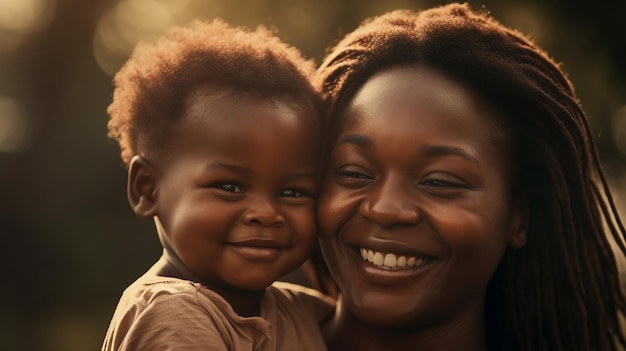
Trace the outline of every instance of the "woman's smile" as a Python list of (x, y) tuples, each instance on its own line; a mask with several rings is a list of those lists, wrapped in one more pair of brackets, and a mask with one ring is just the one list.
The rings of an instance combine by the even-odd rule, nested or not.
[[(417, 235), (404, 231), (404, 234), (386, 232), (361, 238), (357, 240), (346, 239), (347, 242), (341, 244), (343, 253), (347, 259), (347, 264), (352, 265), (351, 269), (353, 273), (372, 283), (390, 285), (412, 283), (416, 277), (422, 275), (436, 264), (441, 262), (447, 255), (445, 246), (435, 237), (430, 234)], [(406, 241), (400, 241), (393, 237), (403, 237), (404, 235), (410, 238)], [(348, 234), (342, 237), (349, 238)]]

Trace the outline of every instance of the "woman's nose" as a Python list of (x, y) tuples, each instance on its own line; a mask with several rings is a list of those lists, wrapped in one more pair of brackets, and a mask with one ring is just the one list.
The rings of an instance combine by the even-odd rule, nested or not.
[(420, 220), (420, 215), (414, 194), (412, 195), (410, 187), (403, 185), (403, 181), (396, 179), (384, 179), (378, 186), (372, 187), (366, 197), (361, 203), (359, 210), (362, 215), (384, 227), (390, 227), (396, 225), (412, 225), (417, 224)]
[(269, 199), (264, 196), (254, 196), (250, 199), (251, 203), (243, 215), (243, 222), (249, 225), (272, 226), (282, 226), (285, 220), (280, 210), (279, 204), (277, 203), (276, 199)]

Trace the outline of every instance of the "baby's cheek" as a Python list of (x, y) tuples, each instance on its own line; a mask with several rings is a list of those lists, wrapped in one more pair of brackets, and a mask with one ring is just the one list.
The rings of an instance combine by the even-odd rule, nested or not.
[(317, 237), (317, 222), (315, 216), (315, 207), (313, 203), (312, 204), (293, 209), (289, 215), (289, 219), (294, 238), (300, 245), (311, 246)]

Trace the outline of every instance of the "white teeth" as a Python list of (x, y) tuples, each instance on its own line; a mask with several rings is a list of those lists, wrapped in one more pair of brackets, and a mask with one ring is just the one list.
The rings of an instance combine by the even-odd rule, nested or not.
[(396, 267), (396, 261), (397, 263), (396, 256), (393, 254), (386, 254), (384, 260), (383, 265), (390, 267)]
[(382, 266), (384, 261), (382, 253), (378, 252), (377, 251), (374, 255), (373, 263), (378, 266)]
[(425, 263), (425, 259), (419, 258), (419, 259), (413, 256), (405, 257), (407, 256), (399, 256), (395, 254), (391, 253), (374, 252), (374, 251), (363, 248), (360, 248), (360, 254), (363, 259), (372, 263), (377, 266), (386, 268), (407, 267), (419, 266)]

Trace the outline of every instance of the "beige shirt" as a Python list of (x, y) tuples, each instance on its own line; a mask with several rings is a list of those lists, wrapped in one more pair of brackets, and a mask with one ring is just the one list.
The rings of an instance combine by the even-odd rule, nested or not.
[(229, 304), (218, 294), (200, 284), (175, 278), (159, 277), (139, 279), (125, 290), (119, 302), (106, 335), (102, 351), (139, 350), (222, 350), (226, 351), (249, 350), (326, 350), (319, 327), (320, 323), (332, 315), (334, 307), (333, 300), (312, 289), (284, 282), (277, 282), (267, 288), (262, 304), (260, 317), (242, 317), (237, 315)]

